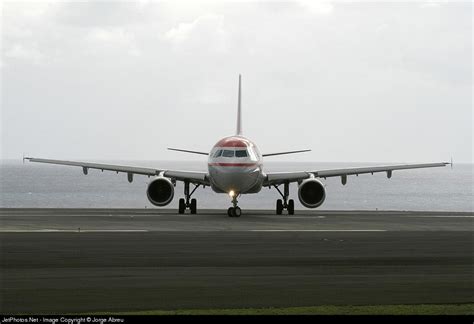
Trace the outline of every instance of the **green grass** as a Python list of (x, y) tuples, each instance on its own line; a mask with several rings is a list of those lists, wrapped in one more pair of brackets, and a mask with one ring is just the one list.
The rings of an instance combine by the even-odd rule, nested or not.
[(94, 314), (99, 315), (474, 315), (474, 304), (429, 304), (407, 305), (388, 305), (366, 306), (323, 306), (301, 307), (277, 308), (260, 308), (238, 309), (200, 309), (178, 310), (154, 310), (126, 312), (99, 312)]

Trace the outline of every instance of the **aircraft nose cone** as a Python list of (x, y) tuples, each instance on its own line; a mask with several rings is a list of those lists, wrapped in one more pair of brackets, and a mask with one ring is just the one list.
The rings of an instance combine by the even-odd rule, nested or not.
[(220, 170), (215, 168), (212, 170), (210, 170), (210, 174), (214, 183), (217, 187), (223, 191), (228, 193), (232, 190), (236, 193), (244, 193), (254, 186), (258, 180), (260, 173), (258, 169), (254, 170), (233, 170), (232, 172), (228, 172), (231, 170)]

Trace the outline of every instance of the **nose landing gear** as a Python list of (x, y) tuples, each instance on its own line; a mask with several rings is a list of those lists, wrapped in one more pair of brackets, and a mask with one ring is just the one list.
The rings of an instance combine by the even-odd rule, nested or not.
[(280, 194), (282, 196), (283, 200), (282, 199), (278, 199), (276, 205), (276, 214), (281, 216), (283, 209), (287, 209), (289, 215), (293, 215), (294, 213), (294, 201), (295, 200), (291, 199), (288, 200), (289, 194), (289, 182), (285, 182), (284, 185), (284, 193), (282, 193), (278, 187), (278, 185), (274, 185), (274, 186)]
[(194, 189), (190, 192), (190, 190), (189, 185), (190, 185), (189, 181), (185, 181), (184, 184), (184, 192), (185, 198), (183, 198), (179, 199), (179, 203), (178, 212), (180, 214), (184, 214), (186, 209), (189, 208), (192, 215), (197, 213), (197, 202), (196, 198), (190, 199), (192, 195), (195, 191), (200, 185), (195, 185)]
[(229, 207), (227, 212), (229, 217), (240, 217), (241, 215), (241, 208), (239, 207)]
[(234, 194), (232, 197), (232, 201), (233, 207), (229, 207), (227, 212), (229, 217), (240, 217), (242, 212), (240, 207), (237, 206), (238, 200), (237, 202), (237, 198), (238, 194)]

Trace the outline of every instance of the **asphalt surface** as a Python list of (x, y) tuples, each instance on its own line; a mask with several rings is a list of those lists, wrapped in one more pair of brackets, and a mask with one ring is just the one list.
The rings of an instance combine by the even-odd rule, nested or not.
[(172, 210), (76, 209), (0, 209), (0, 313), (70, 313), (100, 311), (124, 311), (158, 309), (277, 307), (326, 305), (348, 305), (443, 303), (473, 303), (473, 213), (331, 211), (297, 211), (295, 215), (274, 216), (272, 211), (247, 211), (241, 218), (228, 218), (225, 211), (202, 211), (197, 215), (177, 215)]

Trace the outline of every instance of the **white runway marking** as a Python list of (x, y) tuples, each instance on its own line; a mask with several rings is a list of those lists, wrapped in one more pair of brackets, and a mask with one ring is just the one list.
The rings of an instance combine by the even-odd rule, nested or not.
[(14, 232), (17, 233), (33, 233), (44, 232), (63, 232), (72, 233), (93, 232), (148, 232), (148, 230), (134, 230), (122, 229), (124, 230), (118, 229), (114, 229), (108, 230), (104, 229), (92, 230), (82, 230), (84, 229), (78, 230), (72, 230), (50, 229), (30, 229), (32, 230), (24, 229), (25, 230), (21, 229), (16, 230), (14, 229), (8, 230), (0, 230), (0, 233)]
[(445, 216), (438, 216), (434, 215), (432, 216), (428, 216), (418, 215), (420, 216), (415, 215), (411, 215), (409, 216), (403, 216), (401, 217), (421, 218), (474, 218), (474, 216), (461, 215)]
[[(236, 232), (385, 232), (388, 230), (372, 229), (349, 230), (347, 229), (300, 229), (256, 229), (250, 230), (228, 229), (219, 229), (215, 230), (183, 230), (189, 232), (221, 232), (225, 231)], [(0, 233), (68, 233), (89, 233), (93, 232), (98, 233), (105, 232), (109, 233), (126, 232), (151, 232), (148, 230), (143, 230), (139, 229), (135, 230), (122, 229), (115, 229), (109, 230), (105, 229), (89, 230), (73, 230), (51, 229), (30, 229), (32, 230), (24, 229), (13, 229), (9, 230), (7, 229), (5, 230), (0, 230)], [(152, 232), (161, 232), (161, 230), (152, 230)]]
[(148, 230), (140, 230), (142, 229), (134, 230), (130, 230), (126, 229), (122, 230), (118, 229), (119, 230), (100, 230), (102, 229), (96, 230), (82, 230), (81, 228), (80, 232), (148, 232)]
[(250, 230), (248, 231), (255, 232), (385, 232), (388, 230), (372, 229), (351, 230), (339, 229), (330, 229), (326, 230), (322, 229), (308, 229), (304, 230), (292, 229), (264, 229), (260, 230), (256, 229), (254, 230)]
[(254, 217), (259, 218), (263, 218), (282, 219), (289, 220), (294, 219), (322, 219), (327, 217), (325, 216), (262, 216), (256, 215)]

